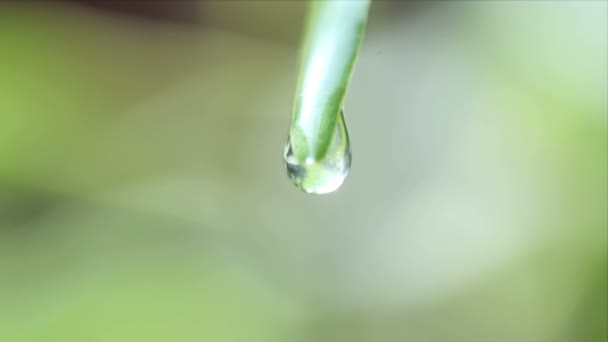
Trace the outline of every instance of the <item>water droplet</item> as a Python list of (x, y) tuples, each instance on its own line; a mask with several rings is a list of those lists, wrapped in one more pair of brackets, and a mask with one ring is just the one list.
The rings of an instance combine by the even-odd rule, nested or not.
[(342, 111), (341, 111), (336, 122), (336, 128), (333, 135), (332, 141), (326, 154), (320, 161), (310, 157), (301, 162), (294, 154), (291, 144), (291, 137), (289, 137), (285, 147), (284, 158), (288, 175), (296, 187), (307, 193), (318, 194), (324, 194), (334, 192), (342, 185), (350, 170), (351, 164), (351, 155), (349, 138)]

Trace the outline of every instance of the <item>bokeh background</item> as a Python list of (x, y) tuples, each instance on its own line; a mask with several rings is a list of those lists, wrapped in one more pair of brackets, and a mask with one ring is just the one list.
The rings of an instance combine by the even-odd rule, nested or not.
[(599, 342), (607, 340), (607, 2), (603, 1), (377, 1), (373, 3), (367, 33), (344, 106), (352, 141), (353, 169), (343, 188), (329, 196), (306, 196), (290, 184), (281, 161), (291, 113), (299, 43), (306, 4), (302, 1), (1, 1), (0, 6), (0, 342), (133, 342), (137, 341), (290, 342), (502, 342)]

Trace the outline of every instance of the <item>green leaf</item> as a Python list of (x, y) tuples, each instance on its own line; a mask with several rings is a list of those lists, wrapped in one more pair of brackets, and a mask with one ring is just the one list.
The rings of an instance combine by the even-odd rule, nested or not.
[(338, 0), (320, 1), (310, 1), (308, 20), (301, 52), (300, 68), (295, 97), (290, 135), (294, 154), (301, 163), (307, 160), (322, 160), (330, 146), (352, 71), (365, 29), (370, 0), (358, 0), (342, 1)]

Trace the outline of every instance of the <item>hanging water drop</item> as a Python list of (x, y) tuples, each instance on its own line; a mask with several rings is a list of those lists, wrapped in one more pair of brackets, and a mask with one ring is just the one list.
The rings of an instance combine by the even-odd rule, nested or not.
[(340, 113), (337, 118), (335, 128), (330, 145), (325, 154), (322, 158), (315, 158), (308, 156), (300, 158), (293, 151), (292, 140), (294, 139), (293, 132), (291, 132), (286, 144), (284, 154), (284, 159), (288, 175), (296, 187), (307, 193), (318, 194), (324, 194), (336, 191), (344, 182), (351, 168), (351, 159), (350, 142), (342, 110)]

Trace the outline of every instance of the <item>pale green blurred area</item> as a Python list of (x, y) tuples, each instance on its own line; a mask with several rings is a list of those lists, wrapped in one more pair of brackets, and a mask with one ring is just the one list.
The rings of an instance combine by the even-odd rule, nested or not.
[(397, 11), (388, 3), (374, 2), (366, 37), (344, 108), (354, 157), (352, 174), (339, 193), (318, 197), (301, 194), (288, 181), (280, 158), (288, 129), (295, 80), (298, 37), (304, 9), (302, 2), (200, 2), (209, 20), (206, 25), (181, 25), (114, 16), (57, 3), (0, 4), (0, 341), (215, 341), (349, 342), (454, 341), (607, 341), (607, 5), (604, 1), (548, 1), (434, 2)]

